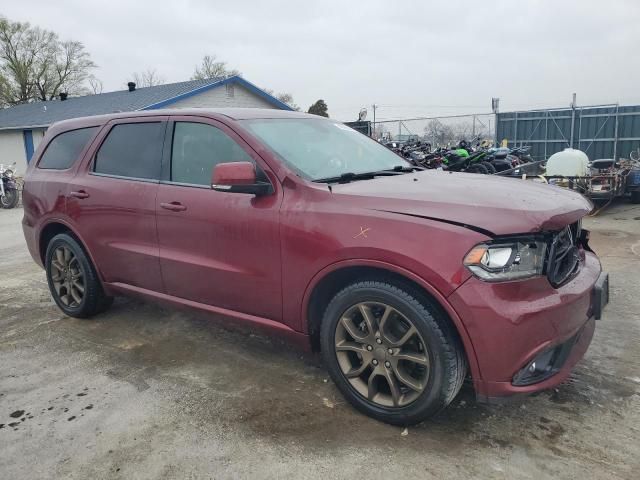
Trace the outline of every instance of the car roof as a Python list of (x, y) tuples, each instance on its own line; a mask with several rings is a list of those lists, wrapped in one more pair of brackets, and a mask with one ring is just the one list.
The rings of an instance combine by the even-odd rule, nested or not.
[(158, 109), (141, 111), (125, 112), (121, 112), (110, 114), (75, 118), (55, 123), (56, 130), (65, 130), (102, 125), (112, 120), (128, 118), (136, 118), (154, 116), (166, 116), (170, 115), (191, 116), (197, 116), (213, 118), (227, 117), (234, 120), (257, 119), (286, 118), (324, 118), (314, 115), (300, 112), (275, 109), (245, 108), (189, 108), (187, 109)]

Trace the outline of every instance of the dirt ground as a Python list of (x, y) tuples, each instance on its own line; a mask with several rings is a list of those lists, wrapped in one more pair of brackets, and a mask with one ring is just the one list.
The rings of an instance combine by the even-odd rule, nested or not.
[(585, 359), (579, 364), (568, 383), (514, 405), (492, 407), (476, 404), (470, 387), (466, 386), (451, 406), (436, 419), (407, 430), (385, 425), (358, 414), (346, 404), (316, 360), (282, 343), (253, 334), (223, 329), (213, 320), (121, 298), (109, 312), (93, 320), (77, 320), (63, 316), (50, 299), (43, 271), (29, 257), (21, 232), (22, 209), (0, 211), (0, 479), (69, 478), (352, 478), (365, 475), (369, 478), (474, 478), (521, 479), (557, 478), (640, 479), (640, 206), (623, 203), (584, 223), (593, 233), (591, 242), (611, 276), (612, 298)]

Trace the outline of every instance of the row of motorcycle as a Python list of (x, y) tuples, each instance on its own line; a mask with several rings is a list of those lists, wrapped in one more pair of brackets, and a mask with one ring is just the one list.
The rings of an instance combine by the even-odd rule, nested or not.
[(453, 148), (437, 148), (432, 150), (432, 145), (427, 142), (417, 141), (409, 143), (387, 142), (385, 146), (417, 166), (430, 169), (440, 169), (458, 172), (489, 174), (504, 173), (512, 172), (522, 165), (533, 162), (533, 160), (529, 154), (530, 146), (524, 146), (512, 148), (503, 147), (498, 148), (487, 146), (477, 138), (470, 142), (462, 140)]

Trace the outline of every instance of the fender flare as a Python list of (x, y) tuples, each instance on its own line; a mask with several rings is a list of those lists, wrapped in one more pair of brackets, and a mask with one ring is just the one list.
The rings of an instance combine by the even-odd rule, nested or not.
[(477, 356), (467, 329), (456, 311), (444, 296), (430, 284), (410, 270), (384, 261), (364, 259), (350, 259), (340, 261), (327, 265), (312, 277), (305, 290), (301, 307), (300, 317), (302, 321), (302, 327), (304, 335), (309, 335), (309, 326), (307, 313), (311, 296), (316, 286), (329, 274), (337, 270), (348, 267), (372, 267), (390, 271), (406, 278), (416, 283), (435, 299), (448, 315), (459, 335), (463, 345), (469, 365), (470, 373), (475, 384), (482, 379)]
[[(56, 218), (48, 218), (45, 222), (41, 224), (37, 230), (37, 240), (38, 254), (42, 251), (41, 239), (43, 231), (51, 224), (59, 224), (63, 225), (77, 238), (85, 252), (88, 256), (97, 273), (100, 280), (104, 287), (104, 280), (103, 275), (85, 241), (73, 226), (65, 219), (54, 217)], [(46, 259), (43, 259), (43, 266), (46, 268), (44, 264)]]

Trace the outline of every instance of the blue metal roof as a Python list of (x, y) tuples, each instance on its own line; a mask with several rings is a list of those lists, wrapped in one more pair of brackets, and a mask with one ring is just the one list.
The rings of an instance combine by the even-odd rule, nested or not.
[(235, 76), (227, 78), (215, 78), (203, 80), (197, 80), (140, 88), (131, 92), (127, 90), (77, 97), (71, 97), (64, 101), (35, 102), (16, 106), (0, 110), (0, 129), (11, 129), (45, 127), (59, 121), (73, 118), (121, 112), (161, 108), (183, 99), (229, 83), (239, 84), (272, 104), (279, 109), (292, 110), (289, 106), (239, 76)]

